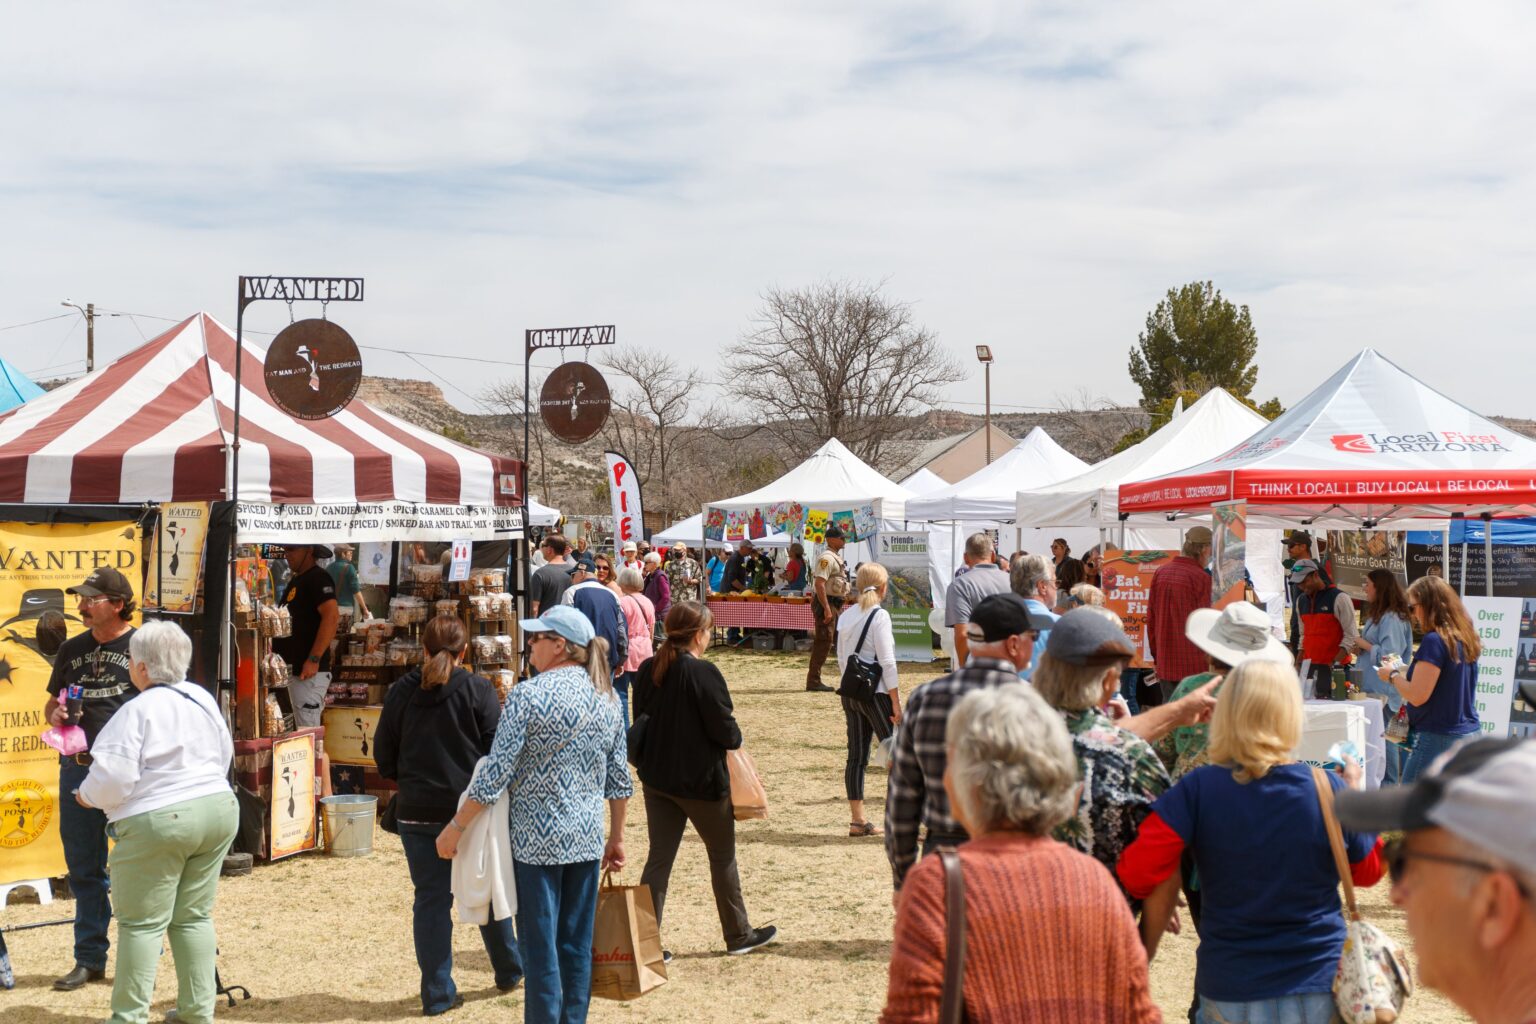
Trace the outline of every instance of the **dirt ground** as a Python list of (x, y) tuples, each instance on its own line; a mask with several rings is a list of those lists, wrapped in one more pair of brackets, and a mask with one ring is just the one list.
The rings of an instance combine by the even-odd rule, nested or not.
[[(866, 1021), (876, 1019), (883, 1003), (892, 921), (889, 874), (880, 839), (848, 839), (848, 810), (843, 796), (844, 726), (834, 695), (804, 693), (805, 655), (725, 653), (717, 656), (732, 689), (748, 748), (764, 774), (771, 802), (771, 819), (738, 825), (740, 867), (747, 904), (755, 924), (777, 924), (780, 942), (747, 957), (726, 957), (713, 906), (703, 846), (689, 833), (674, 871), (663, 941), (676, 955), (668, 984), (634, 1003), (593, 1002), (592, 1021)], [(398, 840), (377, 830), (373, 855), (349, 860), (311, 854), (257, 868), (251, 877), (222, 881), (217, 905), (222, 977), (249, 988), (255, 998), (218, 1013), (227, 1022), (377, 1022), (414, 1018), (420, 1013), (410, 922), (411, 893)], [(50, 982), (70, 966), (70, 930), (61, 926), (13, 933), (7, 936), (18, 979), (15, 991), (0, 991), (0, 1019), (9, 1024), (91, 1024), (109, 1017), (110, 986), (96, 983), (74, 993), (54, 993)], [(475, 928), (457, 928), (455, 977), (468, 1002), (445, 1019), (463, 1022), (520, 1020), (522, 993), (498, 994)], [(1170, 1021), (1182, 1020), (1193, 982), (1195, 939), (1187, 926), (1184, 935), (1168, 937), (1152, 967), (1153, 993)], [(1367, 918), (1407, 943), (1401, 915), (1380, 886), (1364, 893)], [(1408, 1023), (1468, 1020), (1435, 993), (1419, 991), (1404, 1018)], [(643, 806), (631, 802), (625, 880), (637, 881), (647, 848)], [(68, 916), (71, 903), (11, 906), (0, 917), (6, 927)], [(163, 962), (151, 1021), (174, 1005), (174, 977), (169, 955)], [(871, 771), (869, 810), (877, 820), (883, 813), (884, 774)], [(938, 673), (928, 666), (903, 666), (903, 693)]]

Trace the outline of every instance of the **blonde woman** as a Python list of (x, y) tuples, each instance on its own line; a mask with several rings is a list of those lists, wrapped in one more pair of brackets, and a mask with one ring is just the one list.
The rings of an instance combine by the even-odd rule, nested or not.
[[(1311, 768), (1290, 756), (1301, 737), (1303, 714), (1299, 681), (1290, 664), (1250, 659), (1228, 673), (1211, 722), (1208, 765), (1194, 769), (1158, 799), (1118, 865), (1118, 878), (1134, 898), (1179, 885), (1179, 860), (1188, 847), (1203, 893), (1196, 980), (1200, 1023), (1292, 1020), (1298, 1024), (1327, 1024), (1334, 1018), (1332, 984), (1345, 936), (1333, 860)], [(1354, 884), (1369, 887), (1381, 878), (1380, 843), (1372, 833), (1344, 833)], [(1334, 790), (1360, 785), (1361, 766), (1352, 763), (1342, 777), (1327, 774)], [(1150, 948), (1155, 948), (1163, 920), (1143, 921)]]
[(1477, 664), (1481, 652), (1478, 634), (1456, 592), (1442, 578), (1427, 576), (1413, 582), (1408, 589), (1408, 614), (1424, 632), (1419, 647), (1406, 673), (1400, 666), (1383, 665), (1377, 675), (1401, 693), (1409, 708), (1409, 752), (1401, 773), (1403, 784), (1413, 783), (1442, 752), (1481, 730), (1476, 704)]
[(855, 583), (857, 602), (842, 610), (837, 623), (837, 658), (840, 675), (846, 671), (849, 658), (857, 658), (868, 664), (881, 666), (881, 679), (872, 702), (856, 701), (841, 697), (847, 727), (848, 753), (845, 771), (845, 787), (851, 815), (849, 835), (855, 837), (880, 835), (880, 831), (864, 814), (864, 785), (871, 741), (881, 741), (891, 736), (901, 716), (891, 615), (881, 606), (888, 590), (889, 574), (883, 566), (873, 562), (859, 566)]

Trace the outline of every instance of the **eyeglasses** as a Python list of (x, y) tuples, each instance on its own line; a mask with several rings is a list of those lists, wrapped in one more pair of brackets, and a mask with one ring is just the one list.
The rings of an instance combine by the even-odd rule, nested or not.
[(92, 605), (98, 603), (112, 600), (113, 599), (105, 595), (97, 595), (93, 596), (77, 595), (79, 603), (85, 605)]
[(543, 640), (560, 640), (559, 635), (552, 632), (541, 632), (528, 635), (530, 644)]
[[(1395, 884), (1399, 884), (1406, 873), (1407, 862), (1414, 859), (1449, 864), (1489, 873), (1501, 872), (1505, 869), (1483, 861), (1408, 849), (1404, 839), (1394, 839), (1385, 845), (1383, 852), (1390, 880)], [(1511, 876), (1522, 897), (1529, 899), (1530, 895), (1518, 878)]]
[(600, 564), (595, 567), (595, 571), (600, 574), (611, 572), (611, 568), (608, 565)]

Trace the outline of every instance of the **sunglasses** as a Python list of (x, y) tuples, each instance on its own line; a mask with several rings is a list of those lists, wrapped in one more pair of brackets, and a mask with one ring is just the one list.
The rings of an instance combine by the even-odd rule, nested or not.
[[(986, 639), (983, 633), (976, 631), (967, 630), (965, 634), (968, 643), (979, 645), (991, 643)], [(1037, 635), (1035, 631), (1030, 630), (1017, 635), (1023, 638), (1035, 639)]]
[(552, 632), (542, 632), (530, 634), (528, 638), (530, 644), (543, 640), (553, 640), (557, 641), (561, 639), (558, 635)]
[[(1407, 862), (1411, 860), (1429, 861), (1453, 865), (1489, 873), (1500, 872), (1506, 870), (1483, 861), (1408, 849), (1404, 840), (1400, 838), (1389, 841), (1384, 847), (1383, 855), (1391, 882), (1399, 885), (1407, 871)], [(1529, 899), (1531, 895), (1517, 877), (1511, 876), (1523, 898)]]

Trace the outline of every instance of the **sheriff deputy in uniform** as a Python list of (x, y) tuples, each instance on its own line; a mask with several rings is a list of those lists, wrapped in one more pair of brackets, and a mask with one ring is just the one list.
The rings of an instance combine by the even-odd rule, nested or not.
[(324, 707), (324, 698), (331, 682), (330, 647), (336, 633), (339, 615), (335, 584), (329, 573), (318, 565), (318, 559), (332, 557), (331, 549), (323, 545), (294, 545), (284, 545), (284, 553), (292, 573), (284, 589), (281, 603), (288, 609), (292, 622), (291, 636), (273, 640), (273, 648), (293, 668), (289, 686), (297, 728), (320, 726)]
[(82, 583), (67, 590), (77, 597), (78, 617), (88, 630), (62, 642), (54, 659), (45, 714), (50, 726), (69, 724), (68, 689), (81, 687), (78, 721), (86, 736), (87, 752), (61, 757), (59, 787), (60, 831), (70, 886), (75, 898), (74, 968), (53, 983), (56, 990), (69, 991), (105, 977), (111, 915), (107, 869), (108, 847), (104, 812), (80, 805), (73, 796), (89, 773), (91, 746), (114, 713), (138, 693), (130, 678), (129, 647), (135, 603), (130, 581), (112, 567), (95, 570)]
[(829, 692), (835, 689), (822, 683), (821, 670), (833, 646), (837, 619), (850, 587), (847, 568), (841, 553), (846, 541), (842, 529), (832, 524), (824, 530), (825, 547), (819, 555), (813, 575), (813, 595), (811, 605), (815, 626), (806, 686), (808, 692)]

